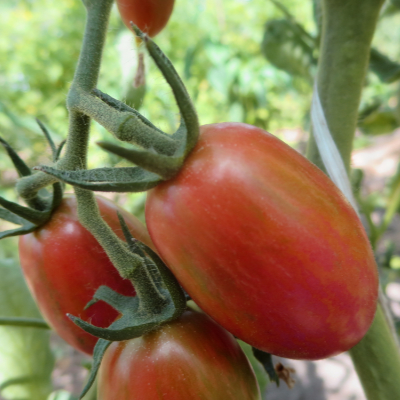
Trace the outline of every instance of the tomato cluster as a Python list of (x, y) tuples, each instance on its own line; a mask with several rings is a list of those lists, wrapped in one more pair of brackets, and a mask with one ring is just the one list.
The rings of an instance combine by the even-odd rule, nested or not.
[[(188, 309), (176, 319), (158, 321), (141, 336), (131, 340), (112, 343), (105, 353), (100, 369), (98, 400), (209, 399), (260, 400), (260, 393), (252, 368), (233, 335), (260, 350), (287, 358), (313, 360), (328, 357), (350, 349), (365, 335), (374, 317), (378, 293), (378, 276), (373, 254), (363, 227), (354, 210), (335, 186), (324, 174), (295, 151), (272, 135), (256, 127), (237, 123), (221, 123), (201, 127), (199, 140), (179, 171), (172, 179), (165, 180), (149, 192), (146, 204), (146, 220), (149, 231), (134, 217), (105, 198), (96, 197), (101, 216), (120, 239), (125, 238), (116, 211), (121, 213), (133, 237), (158, 252), (188, 294), (209, 316)], [(99, 287), (105, 285), (123, 295), (132, 297), (136, 295), (131, 281), (122, 279), (99, 243), (78, 221), (76, 197), (64, 198), (46, 223), (31, 233), (21, 236), (19, 244), (21, 264), (28, 284), (46, 320), (69, 344), (90, 355), (98, 339), (74, 325), (67, 317), (68, 312), (98, 327), (108, 327), (117, 319), (117, 324), (124, 320), (113, 307), (101, 301), (86, 307)], [(131, 21), (151, 37), (157, 34), (166, 24), (173, 10), (174, 0), (116, 0), (122, 19), (129, 28)], [(150, 250), (137, 244), (138, 254), (146, 268), (153, 267), (156, 271), (144, 270), (156, 291), (165, 284), (156, 262), (152, 265), (146, 255)], [(177, 285), (182, 297), (183, 311), (186, 300), (182, 289)], [(139, 284), (135, 283), (138, 295), (134, 301), (140, 298)], [(136, 246), (128, 241), (129, 251)]]

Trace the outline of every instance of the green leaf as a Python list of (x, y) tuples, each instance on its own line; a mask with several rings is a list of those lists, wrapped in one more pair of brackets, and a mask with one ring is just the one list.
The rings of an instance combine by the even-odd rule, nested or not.
[(400, 64), (391, 60), (385, 55), (381, 53), (375, 48), (371, 48), (370, 55), (370, 59), (369, 68), (379, 77), (382, 82), (390, 83), (400, 79)]
[(271, 354), (262, 351), (253, 347), (252, 350), (253, 353), (255, 358), (259, 361), (265, 370), (269, 377), (270, 381), (276, 382), (277, 386), (279, 386), (279, 378), (277, 373), (274, 367)]
[(357, 124), (365, 134), (374, 135), (379, 135), (389, 133), (398, 127), (398, 122), (396, 116), (394, 112), (389, 110), (378, 110), (373, 112)]
[[(43, 329), (20, 327), (0, 326), (0, 378), (1, 396), (8, 400), (45, 400), (51, 391), (51, 377), (54, 361), (49, 344), (49, 332)], [(15, 259), (4, 257), (4, 247), (8, 246), (12, 238), (0, 243), (0, 316), (11, 317), (42, 318), (27, 288), (21, 271)]]
[(263, 367), (254, 355), (252, 349), (252, 347), (248, 344), (239, 340), (238, 341), (238, 342), (240, 346), (246, 355), (253, 369), (257, 379), (257, 381), (259, 385), (261, 393), (264, 393), (268, 385), (269, 381), (267, 374)]
[(310, 41), (308, 35), (303, 34), (304, 30), (299, 24), (291, 20), (285, 19), (275, 19), (267, 22), (265, 26), (264, 35), (261, 47), (262, 52), (269, 62), (279, 69), (281, 69), (292, 75), (300, 76), (311, 80), (311, 67), (317, 64), (314, 55), (315, 48), (312, 43), (307, 43)]

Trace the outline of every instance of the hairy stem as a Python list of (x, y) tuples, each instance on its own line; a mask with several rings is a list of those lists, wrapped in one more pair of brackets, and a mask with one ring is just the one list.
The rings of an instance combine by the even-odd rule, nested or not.
[[(62, 168), (67, 168), (71, 170), (86, 169), (88, 143), (90, 127), (90, 117), (84, 113), (76, 103), (80, 96), (85, 97), (95, 89), (99, 73), (109, 16), (113, 0), (84, 0), (87, 10), (87, 17), (85, 33), (79, 61), (68, 97), (67, 103), (70, 114), (70, 123), (65, 156), (60, 162)], [(148, 298), (151, 302), (156, 298), (164, 298), (158, 291), (144, 267), (143, 259), (129, 250), (127, 244), (119, 239), (112, 230), (101, 217), (93, 192), (82, 189), (75, 188), (78, 207), (78, 214), (79, 220), (84, 227), (89, 230), (104, 249), (115, 267), (123, 278), (132, 280), (135, 284), (136, 293), (145, 303)], [(97, 97), (90, 95), (95, 100), (101, 102)]]

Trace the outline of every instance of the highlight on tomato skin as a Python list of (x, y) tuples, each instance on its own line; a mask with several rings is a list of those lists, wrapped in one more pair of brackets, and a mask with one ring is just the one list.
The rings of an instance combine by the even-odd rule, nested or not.
[(301, 155), (274, 136), (256, 127), (239, 123), (223, 123), (202, 126), (199, 142), (176, 177), (161, 184), (149, 192), (146, 204), (146, 220), (150, 235), (160, 255), (195, 302), (218, 323), (237, 337), (259, 349), (282, 357), (312, 360), (326, 358), (350, 349), (362, 339), (372, 322), (376, 310), (378, 290), (378, 276), (376, 264), (365, 230), (352, 207), (328, 177)]
[[(75, 348), (90, 355), (98, 339), (75, 325), (65, 314), (70, 313), (101, 327), (108, 327), (118, 316), (118, 312), (104, 302), (99, 302), (84, 310), (85, 305), (91, 300), (93, 295), (100, 285), (106, 285), (122, 294), (134, 296), (135, 292), (130, 280), (123, 280), (96, 239), (80, 223), (77, 216), (77, 205), (75, 197), (67, 196), (53, 213), (51, 219), (44, 225), (32, 233), (19, 237), (19, 250), (21, 266), (30, 291), (35, 299), (42, 314), (51, 327), (67, 342)], [(106, 198), (96, 196), (101, 215), (107, 223), (122, 240), (123, 236), (117, 215), (117, 210), (122, 214), (134, 237), (152, 247), (153, 245), (146, 229), (139, 220)]]
[(234, 337), (205, 314), (189, 310), (183, 313), (178, 319), (163, 325), (157, 330), (138, 338), (122, 342), (114, 342), (107, 350), (100, 366), (98, 381), (98, 400), (200, 400), (220, 400), (224, 399), (261, 400), (260, 391), (252, 367)]
[(152, 37), (156, 36), (166, 25), (172, 13), (175, 0), (116, 0), (117, 5), (121, 16), (124, 23), (128, 28), (132, 30), (131, 26), (131, 22), (138, 26), (138, 28)]

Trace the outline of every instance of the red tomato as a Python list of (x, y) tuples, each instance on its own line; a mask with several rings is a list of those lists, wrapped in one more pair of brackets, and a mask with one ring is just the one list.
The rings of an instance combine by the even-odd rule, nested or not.
[(221, 123), (202, 127), (199, 142), (176, 177), (161, 184), (149, 192), (146, 208), (146, 219), (150, 235), (159, 253), (188, 293), (203, 310), (234, 335), (257, 348), (281, 356), (296, 359), (321, 359), (347, 350), (361, 340), (372, 322), (376, 308), (378, 285), (378, 276), (373, 254), (364, 229), (355, 212), (334, 184), (317, 168), (295, 151), (272, 135), (256, 127), (237, 123)]
[[(116, 318), (119, 313), (107, 304), (101, 301), (84, 310), (85, 305), (89, 302), (99, 286), (106, 285), (122, 294), (133, 296), (135, 292), (129, 280), (123, 280), (96, 239), (79, 223), (77, 215), (77, 206), (75, 197), (66, 197), (47, 223), (32, 233), (20, 237), (19, 244), (20, 262), (28, 285), (44, 317), (54, 330), (66, 341), (74, 347), (88, 354), (92, 354), (94, 346), (98, 339), (78, 327), (67, 317), (65, 313), (70, 313), (94, 324), (101, 327), (108, 327)], [(148, 245), (152, 246), (147, 230), (137, 218), (123, 210), (109, 200), (97, 196), (97, 201), (102, 217), (119, 237), (124, 238), (116, 212), (120, 211), (127, 223), (133, 236)]]
[(120, 14), (125, 25), (132, 30), (130, 22), (132, 22), (151, 37), (155, 36), (164, 28), (168, 21), (172, 12), (175, 0), (116, 0)]
[(101, 364), (98, 383), (98, 400), (189, 400), (229, 400), (237, 399), (244, 400), (261, 400), (260, 393), (253, 370), (243, 352), (233, 336), (204, 314), (187, 310), (181, 317), (155, 331), (133, 340), (113, 343), (107, 350)]

